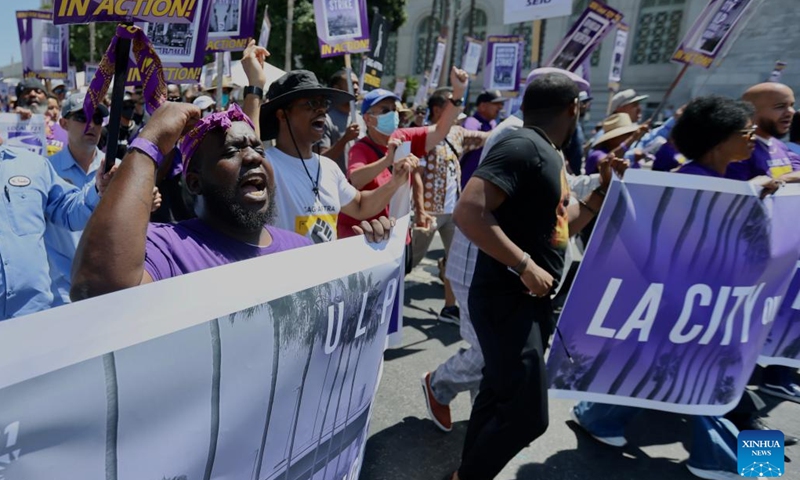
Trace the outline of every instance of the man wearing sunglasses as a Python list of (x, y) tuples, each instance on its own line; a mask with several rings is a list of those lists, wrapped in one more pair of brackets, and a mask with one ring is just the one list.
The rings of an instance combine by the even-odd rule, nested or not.
[(276, 140), (276, 147), (266, 151), (265, 156), (275, 173), (277, 214), (275, 225), (307, 237), (317, 244), (337, 239), (337, 219), (340, 211), (362, 221), (377, 214), (390, 202), (392, 196), (399, 187), (407, 182), (414, 167), (410, 160), (396, 164), (391, 181), (373, 191), (359, 192), (347, 180), (343, 172), (334, 161), (313, 151), (313, 146), (318, 144), (324, 134), (326, 115), (333, 103), (348, 102), (355, 98), (349, 93), (321, 86), (313, 72), (298, 70), (286, 74), (271, 85), (267, 94), (268, 102), (261, 107), (259, 125), (261, 140)]
[[(93, 182), (104, 156), (97, 146), (101, 135), (103, 118), (109, 113), (104, 105), (99, 105), (91, 121), (91, 126), (86, 130), (87, 120), (83, 109), (85, 94), (79, 93), (70, 96), (63, 102), (59, 124), (67, 133), (67, 146), (49, 158), (56, 174), (65, 181), (81, 189)], [(69, 302), (70, 276), (72, 262), (82, 231), (72, 231), (48, 219), (45, 234), (45, 244), (49, 261), (54, 297), (54, 306)]]

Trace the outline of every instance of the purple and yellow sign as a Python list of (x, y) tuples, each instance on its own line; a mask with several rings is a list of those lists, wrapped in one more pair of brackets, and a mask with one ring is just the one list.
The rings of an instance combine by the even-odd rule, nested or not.
[(206, 50), (210, 52), (244, 50), (249, 39), (253, 37), (255, 32), (255, 21), (257, 5), (257, 0), (211, 0), (210, 19), (208, 25), (208, 33)]
[(34, 77), (45, 79), (52, 79), (67, 80), (68, 75), (69, 39), (68, 27), (54, 25), (52, 12), (40, 11), (16, 11), (23, 65), (23, 74), (25, 78)]
[(314, 0), (314, 8), (318, 39), (322, 58), (328, 58), (348, 54), (369, 52), (371, 48), (370, 43), (370, 31), (367, 19), (366, 0)]
[(143, 22), (166, 23), (181, 23), (188, 24), (193, 21), (202, 0), (55, 0), (54, 4), (55, 24), (63, 24), (101, 22)]
[(597, 47), (611, 30), (615, 26), (624, 19), (622, 13), (596, 0), (592, 0), (544, 65), (574, 72), (578, 69)]
[(711, 0), (687, 34), (672, 57), (672, 61), (689, 65), (698, 65), (708, 69), (720, 53), (724, 44), (730, 37), (737, 24), (741, 20), (752, 3), (752, 0)]

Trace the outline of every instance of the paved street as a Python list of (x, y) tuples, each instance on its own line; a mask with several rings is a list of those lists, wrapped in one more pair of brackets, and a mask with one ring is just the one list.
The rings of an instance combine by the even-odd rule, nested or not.
[[(469, 415), (469, 394), (462, 394), (451, 405), (454, 424), (453, 432), (444, 434), (428, 419), (419, 379), (425, 371), (434, 369), (462, 346), (457, 327), (435, 320), (443, 303), (443, 288), (437, 277), (436, 261), (443, 253), (438, 237), (428, 257), (407, 277), (402, 348), (387, 350), (383, 376), (373, 413), (361, 480), (438, 480), (457, 466)], [(597, 479), (631, 480), (636, 479), (694, 479), (685, 466), (691, 439), (691, 423), (686, 417), (655, 411), (645, 412), (631, 425), (627, 434), (629, 445), (621, 450), (599, 444), (567, 419), (571, 401), (552, 400), (550, 404), (550, 426), (546, 434), (514, 458), (498, 478), (502, 480), (554, 479), (558, 480)], [(769, 411), (768, 424), (788, 432), (800, 435), (800, 405), (787, 402), (779, 403), (765, 396)], [(800, 478), (800, 445), (786, 448), (786, 478)]]

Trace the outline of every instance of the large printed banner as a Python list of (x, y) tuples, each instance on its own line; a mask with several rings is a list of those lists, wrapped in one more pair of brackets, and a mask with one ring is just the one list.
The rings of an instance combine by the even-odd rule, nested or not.
[(94, 22), (149, 22), (172, 23), (191, 23), (201, 2), (197, 0), (54, 0), (55, 24), (89, 23)]
[[(368, 247), (360, 237), (314, 246), (211, 269), (0, 323), (0, 454), (5, 478), (34, 479), (56, 478), (95, 479), (251, 479), (310, 478), (336, 480), (358, 478), (373, 399), (378, 385), (390, 316), (399, 289), (407, 218), (399, 222), (389, 243)], [(282, 275), (277, 272), (297, 271), (298, 266), (309, 266), (305, 275)]]
[(746, 12), (753, 2), (749, 0), (711, 0), (701, 13), (678, 47), (672, 58), (672, 61), (689, 65), (698, 65), (708, 69), (722, 50), (723, 46), (730, 37), (737, 24), (744, 16)]
[(5, 146), (27, 150), (42, 156), (46, 155), (47, 144), (45, 119), (43, 115), (32, 115), (30, 119), (25, 121), (21, 120), (18, 114), (8, 113), (0, 113), (0, 138), (2, 138)]
[(510, 91), (517, 92), (520, 86), (520, 75), (524, 51), (524, 37), (513, 35), (508, 36), (488, 36), (487, 41), (486, 68), (487, 73), (484, 78), (484, 87), (489, 90)]
[(367, 11), (366, 0), (313, 0), (318, 40), (322, 58), (326, 58), (356, 53), (370, 52), (370, 31), (367, 20)]
[(573, 25), (550, 57), (545, 63), (545, 66), (561, 68), (573, 72), (583, 63), (611, 30), (615, 26), (624, 19), (622, 13), (596, 0), (592, 0), (578, 19)]
[(512, 24), (562, 16), (567, 16), (571, 14), (572, 10), (572, 0), (504, 0), (504, 24)]
[(800, 261), (795, 271), (789, 287), (769, 335), (762, 351), (758, 363), (762, 365), (779, 365), (800, 368)]
[(249, 39), (255, 35), (255, 21), (257, 5), (257, 0), (209, 0), (213, 6), (208, 25), (208, 33), (206, 50), (210, 52), (221, 51), (231, 51), (244, 50)]
[[(205, 56), (205, 49), (209, 28), (209, 23), (212, 9), (218, 2), (211, 0), (198, 0), (201, 4), (201, 8), (191, 24), (138, 23), (151, 42), (162, 63), (163, 73), (166, 82), (176, 84), (199, 83)], [(131, 52), (128, 69), (127, 85), (138, 85), (142, 83), (141, 73)]]
[(761, 201), (750, 183), (662, 172), (628, 171), (624, 182), (613, 183), (558, 324), (560, 331), (553, 344), (547, 366), (552, 396), (703, 415), (721, 415), (732, 409), (738, 402), (774, 324), (800, 255), (800, 228), (789, 220), (800, 208), (800, 188), (795, 185)]
[(58, 26), (53, 23), (53, 13), (45, 11), (17, 11), (16, 13), (22, 58), (24, 78), (34, 77), (45, 79), (55, 79), (66, 80), (68, 76), (69, 40), (69, 33), (68, 26)]

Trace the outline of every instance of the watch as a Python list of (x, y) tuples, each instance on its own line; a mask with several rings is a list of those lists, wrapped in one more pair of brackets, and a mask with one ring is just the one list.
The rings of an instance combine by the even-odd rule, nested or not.
[(461, 98), (455, 99), (455, 98), (451, 96), (448, 100), (456, 107), (459, 108), (463, 106), (464, 105), (464, 101), (463, 98)]
[(264, 93), (263, 89), (259, 87), (255, 86), (247, 86), (243, 89), (243, 93), (244, 97), (245, 97), (250, 94), (256, 95), (259, 99), (263, 99)]

